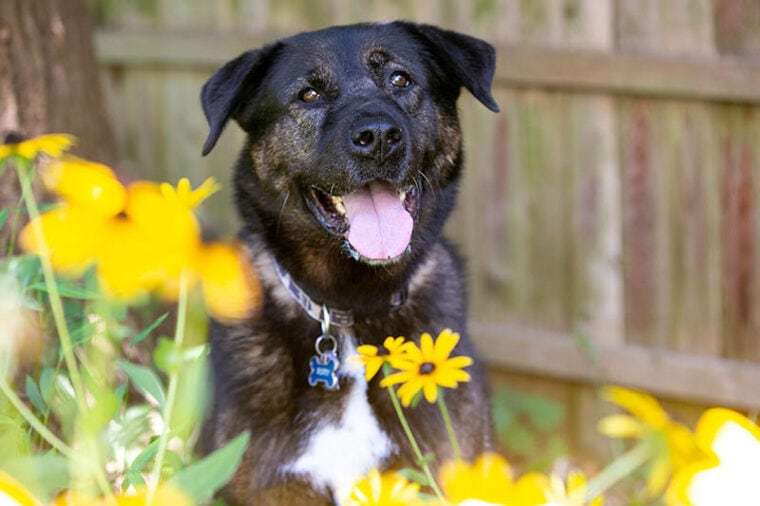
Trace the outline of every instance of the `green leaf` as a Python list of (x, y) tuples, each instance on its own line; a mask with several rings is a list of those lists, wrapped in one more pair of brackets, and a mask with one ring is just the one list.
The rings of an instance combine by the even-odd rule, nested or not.
[(141, 472), (144, 468), (156, 455), (160, 442), (160, 438), (156, 438), (133, 460), (125, 476), (125, 480), (121, 489), (124, 490), (131, 484), (136, 485), (144, 485), (145, 481), (142, 477)]
[(429, 453), (424, 454), (420, 460), (416, 463), (421, 467), (425, 467), (423, 466), (427, 464), (429, 465), (434, 463), (436, 458), (434, 453), (432, 452), (427, 452)]
[(146, 367), (121, 361), (117, 361), (117, 366), (126, 373), (137, 389), (144, 395), (149, 395), (157, 401), (163, 410), (166, 400), (165, 394), (159, 377), (150, 369)]
[(9, 263), (9, 270), (16, 278), (22, 287), (27, 287), (35, 280), (39, 279), (41, 275), (41, 263), (40, 258), (36, 255), (17, 255), (12, 258)]
[(162, 371), (168, 374), (177, 372), (188, 363), (196, 361), (207, 353), (207, 345), (201, 345), (185, 349), (178, 350), (175, 342), (168, 338), (162, 336), (159, 340), (153, 356), (156, 366)]
[(27, 375), (25, 380), (26, 392), (27, 397), (34, 407), (39, 413), (46, 413), (46, 403), (37, 386), (33, 378)]
[(0, 210), (0, 229), (2, 229), (5, 224), (10, 213), (10, 209), (6, 208)]
[[(91, 291), (69, 282), (57, 280), (57, 289), (60, 296), (73, 299), (88, 300), (96, 300), (101, 298), (101, 295), (95, 292)], [(37, 282), (28, 287), (31, 290), (39, 291), (45, 293), (49, 293), (47, 285), (43, 282)]]
[(160, 316), (149, 326), (141, 332), (130, 342), (130, 346), (134, 347), (135, 346), (149, 336), (150, 333), (157, 328), (160, 324), (164, 322), (169, 315), (168, 312)]
[(217, 450), (204, 458), (179, 471), (169, 482), (177, 486), (187, 494), (195, 503), (202, 503), (210, 499), (214, 493), (231, 479), (238, 467), (249, 442), (250, 434), (246, 431), (235, 438), (222, 448)]
[(140, 473), (130, 469), (126, 471), (122, 485), (122, 491), (126, 491), (133, 484), (135, 487), (144, 486), (146, 483), (144, 479)]
[(416, 482), (423, 486), (430, 486), (430, 482), (426, 475), (420, 471), (416, 469), (410, 468), (405, 468), (398, 471), (397, 474), (403, 477), (412, 482)]

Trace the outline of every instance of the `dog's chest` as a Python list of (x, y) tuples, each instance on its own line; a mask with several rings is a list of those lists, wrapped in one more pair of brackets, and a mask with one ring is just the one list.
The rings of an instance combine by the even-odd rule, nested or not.
[(342, 360), (340, 375), (352, 377), (341, 417), (337, 423), (319, 421), (315, 422), (301, 453), (292, 461), (283, 466), (282, 471), (286, 474), (297, 475), (308, 480), (316, 487), (330, 491), (338, 502), (345, 500), (350, 494), (353, 485), (373, 468), (378, 466), (395, 451), (392, 442), (380, 426), (367, 397), (367, 387), (362, 366), (347, 359), (356, 355), (354, 338), (349, 332), (341, 332)]

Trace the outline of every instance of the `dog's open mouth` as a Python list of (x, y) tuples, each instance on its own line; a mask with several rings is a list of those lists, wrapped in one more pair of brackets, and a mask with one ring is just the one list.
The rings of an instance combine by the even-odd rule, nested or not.
[(402, 192), (389, 183), (377, 180), (366, 184), (349, 194), (341, 196), (332, 195), (316, 187), (312, 187), (305, 199), (308, 206), (318, 221), (329, 231), (345, 238), (349, 250), (357, 259), (370, 263), (382, 263), (394, 261), (407, 251), (410, 245), (418, 199), (418, 189), (414, 184)]

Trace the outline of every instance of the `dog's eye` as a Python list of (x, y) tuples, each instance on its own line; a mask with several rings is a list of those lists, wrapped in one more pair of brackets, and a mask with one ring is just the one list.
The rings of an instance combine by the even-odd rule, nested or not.
[(395, 71), (390, 75), (389, 82), (395, 87), (402, 88), (406, 88), (411, 84), (411, 80), (410, 76), (406, 73), (401, 71)]
[(312, 88), (305, 88), (299, 95), (300, 100), (304, 102), (311, 103), (316, 102), (320, 97), (320, 93), (316, 90)]

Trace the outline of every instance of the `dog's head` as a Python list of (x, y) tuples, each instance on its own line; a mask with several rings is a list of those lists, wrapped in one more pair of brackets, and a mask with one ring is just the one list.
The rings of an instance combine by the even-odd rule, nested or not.
[(461, 160), (461, 139), (455, 103), (463, 86), (490, 110), (499, 111), (490, 91), (495, 65), (494, 48), (479, 39), (429, 26), (398, 22), (384, 24), (365, 24), (333, 28), (300, 34), (243, 54), (220, 68), (205, 85), (200, 98), (211, 128), (202, 153), (210, 152), (230, 117), (246, 131), (249, 139), (238, 167), (238, 198), (241, 208), (254, 208), (259, 222), (282, 234), (297, 234), (312, 244), (349, 252), (353, 260), (367, 265), (401, 263), (417, 246), (423, 247), (436, 237), (453, 203)]

